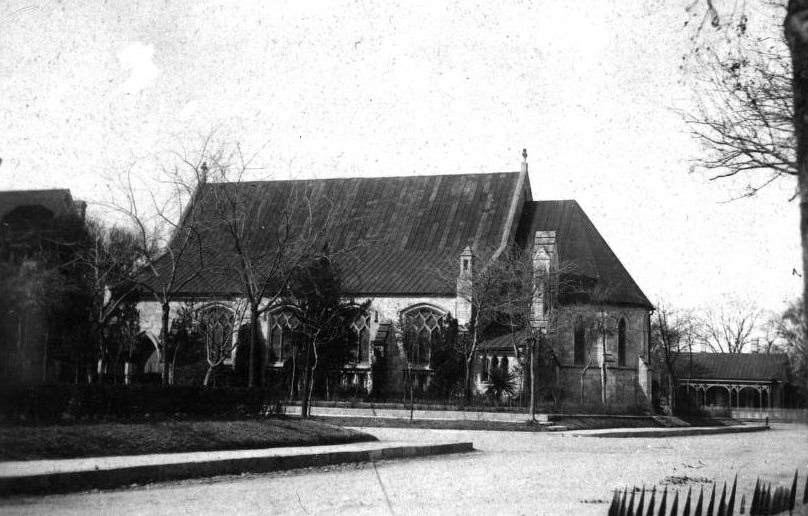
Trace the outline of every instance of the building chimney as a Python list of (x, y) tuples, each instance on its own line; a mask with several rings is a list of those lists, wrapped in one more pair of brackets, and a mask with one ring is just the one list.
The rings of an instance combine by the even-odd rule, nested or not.
[(460, 255), (459, 260), (459, 273), (457, 279), (456, 318), (459, 324), (465, 324), (471, 319), (471, 304), (473, 292), (473, 271), (475, 264), (475, 257), (472, 248), (467, 245)]

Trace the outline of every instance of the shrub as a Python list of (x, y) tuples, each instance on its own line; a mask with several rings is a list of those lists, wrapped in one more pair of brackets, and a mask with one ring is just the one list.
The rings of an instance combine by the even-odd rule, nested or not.
[(221, 388), (215, 389), (198, 386), (172, 386), (140, 385), (134, 386), (103, 384), (73, 385), (58, 384), (42, 384), (44, 385), (6, 387), (0, 391), (0, 419), (15, 421), (55, 421), (65, 419), (93, 419), (102, 418), (125, 419), (140, 419), (148, 417), (173, 417), (178, 415), (192, 417), (253, 417), (280, 410), (277, 404), (277, 396), (266, 390), (239, 388)]
[(502, 370), (498, 368), (491, 371), (489, 375), (489, 383), (486, 389), (486, 395), (497, 401), (501, 400), (504, 395), (513, 396), (516, 394), (517, 386), (517, 379), (513, 372)]

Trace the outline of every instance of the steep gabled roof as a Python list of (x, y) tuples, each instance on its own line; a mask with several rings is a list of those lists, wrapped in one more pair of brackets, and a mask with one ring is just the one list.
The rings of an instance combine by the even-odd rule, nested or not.
[[(255, 245), (270, 246), (279, 228), (284, 226), (283, 212), (289, 198), (304, 192), (314, 212), (332, 210), (326, 231), (329, 247), (334, 250), (351, 249), (349, 253), (337, 256), (337, 264), (342, 274), (347, 292), (354, 295), (453, 295), (454, 288), (436, 274), (436, 269), (443, 268), (451, 257), (457, 257), (465, 247), (496, 248), (505, 238), (510, 238), (515, 225), (513, 208), (520, 198), (520, 189), (525, 188), (518, 172), (484, 174), (248, 182), (235, 185), (209, 184), (207, 195), (197, 197), (197, 202), (205, 203), (198, 212), (204, 231), (204, 246), (217, 251), (208, 260), (221, 262), (231, 259), (232, 243), (222, 226), (214, 220), (216, 190), (236, 187), (252, 207), (249, 223)], [(239, 293), (237, 278), (232, 275), (203, 274), (184, 286), (183, 294), (227, 295)], [(195, 259), (181, 264), (180, 277), (190, 274), (196, 266)]]
[(728, 353), (684, 353), (678, 356), (675, 366), (677, 378), (681, 381), (692, 380), (740, 381), (788, 381), (788, 356), (784, 354)]
[(555, 231), (559, 263), (570, 266), (573, 274), (592, 280), (609, 292), (607, 302), (616, 304), (637, 306), (652, 309), (652, 305), (577, 202), (573, 200), (554, 200), (526, 202), (516, 236), (517, 244), (526, 248), (532, 244), (532, 237), (538, 231)]

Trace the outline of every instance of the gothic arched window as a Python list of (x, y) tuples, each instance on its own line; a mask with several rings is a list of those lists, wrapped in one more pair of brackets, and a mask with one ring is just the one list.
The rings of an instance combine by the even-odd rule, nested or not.
[(354, 346), (351, 353), (354, 362), (359, 363), (369, 363), (370, 359), (370, 330), (371, 320), (370, 315), (359, 315), (352, 323), (351, 327), (355, 334), (355, 339)]
[(500, 367), (501, 371), (505, 374), (507, 374), (509, 370), (509, 361), (507, 357), (508, 356), (506, 356), (501, 359), (500, 363)]
[(585, 328), (583, 318), (579, 316), (575, 319), (574, 328), (574, 365), (584, 365), (586, 352), (585, 339)]
[(199, 324), (198, 328), (199, 334), (205, 345), (209, 359), (216, 361), (223, 359), (231, 354), (233, 346), (233, 330), (235, 322), (235, 317), (233, 311), (223, 306), (218, 305), (214, 305), (209, 307), (201, 309), (197, 315)]
[(626, 322), (625, 318), (621, 318), (618, 324), (618, 336), (617, 355), (617, 359), (618, 365), (623, 366), (626, 364)]
[(269, 363), (282, 362), (292, 357), (296, 350), (300, 336), (298, 329), (300, 325), (299, 321), (294, 315), (281, 311), (268, 314), (268, 334), (269, 340), (268, 345), (270, 353)]
[(438, 341), (442, 332), (445, 321), (445, 315), (430, 307), (420, 307), (405, 313), (403, 317), (405, 347), (408, 361), (411, 365), (428, 366), (430, 362), (432, 348)]

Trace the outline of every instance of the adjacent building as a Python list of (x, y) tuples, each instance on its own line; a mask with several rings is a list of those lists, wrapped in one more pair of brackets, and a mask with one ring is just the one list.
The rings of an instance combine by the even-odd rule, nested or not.
[(679, 403), (690, 409), (708, 413), (748, 417), (754, 413), (769, 415), (780, 409), (797, 407), (799, 400), (798, 393), (791, 381), (788, 355), (783, 353), (682, 353), (676, 361), (676, 381)]

